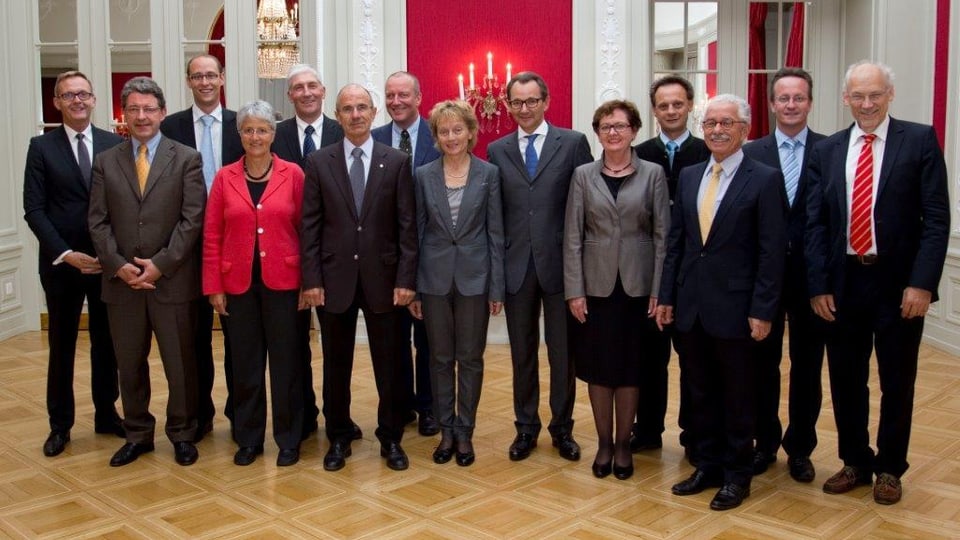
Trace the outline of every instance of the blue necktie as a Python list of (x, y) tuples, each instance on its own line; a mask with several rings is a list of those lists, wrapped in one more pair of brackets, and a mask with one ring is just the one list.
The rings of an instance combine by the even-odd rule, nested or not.
[(314, 142), (312, 136), (315, 132), (313, 125), (308, 125), (304, 130), (305, 135), (303, 144), (302, 157), (306, 159), (307, 155), (317, 149)]
[(525, 152), (525, 164), (530, 179), (533, 180), (536, 174), (538, 163), (538, 157), (535, 146), (535, 140), (538, 134), (527, 135), (527, 144)]
[(673, 168), (674, 158), (677, 150), (680, 146), (674, 141), (669, 141), (666, 143), (666, 147), (669, 164), (671, 171)]
[(800, 144), (799, 142), (788, 138), (781, 144), (784, 147), (782, 167), (786, 191), (790, 205), (793, 206), (799, 183), (800, 169), (800, 165), (796, 155), (796, 149)]
[(202, 170), (208, 194), (211, 189), (216, 170), (216, 166), (213, 148), (211, 125), (215, 120), (213, 116), (209, 115), (205, 115), (200, 118), (204, 124), (203, 129), (200, 150), (202, 161)]

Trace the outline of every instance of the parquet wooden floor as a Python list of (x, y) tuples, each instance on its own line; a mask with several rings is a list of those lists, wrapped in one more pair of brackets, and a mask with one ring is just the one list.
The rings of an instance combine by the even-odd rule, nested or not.
[[(909, 472), (904, 477), (904, 498), (898, 506), (882, 507), (873, 503), (870, 488), (864, 487), (845, 495), (831, 496), (822, 493), (820, 483), (839, 468), (832, 411), (824, 372), (825, 403), (819, 426), (820, 443), (813, 457), (819, 475), (813, 485), (798, 484), (789, 478), (783, 454), (767, 473), (754, 480), (751, 497), (737, 510), (719, 513), (708, 510), (711, 492), (684, 498), (670, 495), (670, 486), (692, 472), (676, 441), (676, 361), (670, 364), (671, 394), (663, 450), (636, 455), (636, 475), (627, 481), (593, 478), (590, 468), (597, 442), (584, 385), (578, 387), (575, 434), (585, 455), (577, 464), (559, 458), (545, 430), (532, 457), (521, 463), (510, 462), (506, 452), (514, 434), (508, 347), (489, 346), (475, 442), (478, 461), (470, 468), (434, 464), (430, 457), (438, 438), (420, 437), (410, 425), (403, 443), (412, 463), (408, 471), (396, 473), (386, 468), (374, 438), (376, 395), (366, 348), (360, 347), (354, 378), (353, 415), (364, 430), (364, 440), (355, 442), (346, 468), (333, 474), (322, 470), (322, 456), (328, 446), (322, 433), (304, 443), (300, 464), (280, 470), (274, 465), (277, 449), (268, 441), (266, 454), (251, 467), (234, 467), (227, 423), (218, 415), (213, 436), (199, 444), (199, 463), (186, 468), (175, 465), (171, 446), (158, 430), (157, 451), (126, 467), (110, 468), (107, 461), (122, 442), (114, 436), (94, 435), (87, 355), (81, 351), (77, 361), (77, 419), (67, 451), (55, 458), (45, 458), (40, 450), (48, 431), (45, 408), (46, 334), (34, 331), (0, 343), (0, 536), (15, 538), (575, 538), (960, 538), (960, 374), (958, 358), (924, 347), (921, 354)], [(153, 357), (153, 410), (162, 423), (166, 392), (158, 358)], [(874, 437), (879, 394), (874, 379), (872, 397)], [(222, 407), (225, 392), (222, 380), (217, 380), (216, 403)], [(319, 393), (320, 353), (315, 346), (316, 387)], [(540, 414), (547, 418), (545, 388)]]

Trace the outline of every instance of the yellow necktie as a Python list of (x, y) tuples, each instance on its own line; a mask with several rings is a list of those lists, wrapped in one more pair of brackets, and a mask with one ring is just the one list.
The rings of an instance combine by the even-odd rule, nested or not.
[(147, 158), (147, 147), (145, 144), (141, 144), (138, 149), (138, 153), (136, 161), (136, 171), (141, 195), (144, 193), (150, 168), (150, 164)]
[(707, 238), (711, 228), (714, 215), (714, 209), (716, 202), (722, 169), (718, 162), (713, 165), (712, 173), (705, 190), (698, 214), (699, 220), (702, 244), (705, 244)]

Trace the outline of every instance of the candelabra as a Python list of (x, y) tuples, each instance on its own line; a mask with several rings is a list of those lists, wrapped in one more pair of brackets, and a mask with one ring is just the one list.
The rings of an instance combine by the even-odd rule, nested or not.
[(293, 9), (287, 11), (285, 0), (261, 0), (258, 7), (257, 20), (258, 46), (258, 60), (257, 64), (259, 77), (272, 79), (285, 78), (290, 68), (300, 61), (299, 47), (297, 31), (299, 12), (298, 4), (294, 4)]
[[(487, 72), (479, 85), (475, 84), (475, 67), (473, 63), (469, 63), (469, 87), (465, 89), (463, 74), (458, 74), (459, 95), (461, 100), (465, 100), (473, 109), (479, 122), (479, 132), (484, 133), (500, 133), (502, 127), (506, 130), (513, 129), (513, 122), (508, 112), (506, 103), (507, 99), (504, 86), (493, 71), (493, 53), (487, 52)], [(512, 68), (511, 63), (506, 63), (506, 82), (510, 81)]]

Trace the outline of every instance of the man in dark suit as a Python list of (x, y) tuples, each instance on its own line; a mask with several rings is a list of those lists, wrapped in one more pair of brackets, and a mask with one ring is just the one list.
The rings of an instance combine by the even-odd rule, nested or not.
[(567, 324), (571, 317), (564, 301), (562, 247), (566, 201), (574, 168), (593, 160), (586, 137), (581, 133), (556, 127), (543, 120), (550, 103), (546, 83), (537, 73), (521, 71), (507, 84), (508, 107), (519, 130), (495, 141), (488, 147), (488, 160), (500, 168), (505, 238), (506, 292), (505, 311), (512, 356), (516, 437), (508, 450), (510, 459), (516, 461), (526, 459), (535, 447), (542, 426), (539, 414), (539, 321), (542, 307), (550, 373), (550, 402), (551, 418), (548, 427), (553, 443), (563, 458), (576, 461), (580, 459), (580, 447), (572, 436), (573, 423), (572, 414), (575, 397), (574, 363), (568, 352)]
[(43, 446), (43, 453), (49, 457), (60, 455), (70, 439), (70, 432), (75, 420), (73, 381), (76, 346), (84, 297), (87, 301), (90, 339), (91, 391), (95, 409), (95, 432), (125, 435), (114, 405), (119, 394), (116, 362), (104, 304), (100, 298), (100, 261), (96, 258), (87, 225), (92, 157), (121, 142), (121, 137), (90, 125), (96, 101), (90, 81), (79, 71), (67, 71), (59, 75), (55, 84), (54, 106), (63, 114), (63, 125), (31, 140), (27, 154), (24, 178), (24, 203), (25, 219), (39, 241), (39, 272), (48, 311), (48, 341), (47, 406), (51, 431)]
[(148, 358), (152, 333), (156, 335), (168, 387), (165, 433), (174, 446), (176, 463), (191, 466), (199, 456), (193, 442), (196, 435), (196, 372), (194, 343), (195, 301), (200, 295), (200, 256), (196, 246), (201, 232), (206, 195), (199, 152), (162, 136), (158, 127), (165, 115), (165, 99), (159, 86), (149, 77), (133, 77), (122, 87), (121, 100), (131, 139), (98, 155), (94, 161), (89, 216), (90, 233), (102, 266), (102, 297), (106, 306), (118, 364), (127, 443), (115, 453), (109, 464), (122, 467), (154, 449), (155, 418), (149, 412), (150, 382)]
[(789, 351), (790, 360), (789, 423), (782, 444), (788, 455), (788, 464), (791, 477), (800, 482), (811, 482), (816, 474), (810, 456), (817, 444), (816, 425), (822, 402), (821, 376), (824, 348), (824, 329), (811, 308), (806, 290), (806, 267), (803, 250), (803, 237), (807, 219), (806, 207), (807, 179), (804, 173), (810, 154), (808, 150), (825, 136), (808, 129), (807, 118), (812, 106), (812, 77), (801, 68), (783, 68), (773, 75), (770, 87), (770, 108), (776, 119), (775, 132), (745, 145), (743, 151), (748, 157), (780, 170), (783, 176), (786, 196), (790, 206), (787, 225), (787, 259), (780, 310), (773, 322), (771, 335), (760, 344), (757, 366), (757, 420), (753, 461), (753, 474), (762, 474), (775, 459), (783, 433), (779, 417), (780, 395), (780, 371), (786, 315), (790, 328)]
[[(919, 349), (925, 315), (931, 302), (935, 301), (948, 245), (950, 219), (946, 165), (934, 131), (930, 126), (894, 119), (888, 115), (889, 104), (894, 99), (893, 74), (887, 66), (862, 60), (846, 70), (843, 103), (848, 106), (856, 123), (815, 145), (809, 164), (808, 222), (805, 249), (808, 268), (808, 292), (814, 312), (828, 322), (827, 349), (830, 384), (838, 437), (839, 456), (845, 467), (826, 481), (822, 489), (828, 493), (843, 493), (872, 482), (875, 472), (874, 499), (879, 504), (895, 504), (903, 496), (900, 478), (909, 466), (907, 459)], [(876, 353), (881, 395), (876, 456), (870, 446), (868, 426), (869, 400), (868, 380), (870, 355)]]
[[(344, 134), (340, 124), (323, 114), (323, 100), (325, 96), (325, 88), (317, 71), (309, 65), (299, 64), (292, 67), (287, 76), (288, 96), (295, 109), (295, 116), (277, 123), (274, 141), (270, 149), (282, 159), (295, 163), (305, 170), (306, 156), (317, 149), (342, 141)], [(310, 341), (311, 310), (304, 310), (299, 313), (298, 324), (298, 334), (301, 346), (303, 397), (304, 408), (302, 437), (305, 439), (318, 429), (317, 419), (320, 413), (313, 385), (312, 356)], [(362, 433), (358, 426), (353, 434), (354, 439), (361, 439)]]
[(696, 446), (697, 468), (689, 478), (671, 487), (675, 495), (693, 495), (709, 487), (721, 487), (709, 505), (714, 511), (738, 507), (750, 493), (756, 400), (755, 383), (756, 342), (769, 336), (781, 290), (786, 242), (786, 203), (779, 171), (746, 157), (740, 148), (749, 131), (750, 108), (744, 99), (724, 93), (709, 100), (702, 123), (711, 158), (699, 165), (682, 170), (673, 208), (666, 258), (663, 267), (657, 321), (661, 327), (676, 320), (677, 346), (690, 386), (690, 426)]
[[(161, 122), (160, 129), (163, 135), (199, 151), (203, 162), (204, 183), (209, 194), (216, 173), (222, 166), (239, 160), (243, 152), (236, 121), (236, 113), (221, 106), (221, 89), (224, 83), (223, 66), (215, 56), (205, 54), (192, 57), (187, 63), (186, 79), (193, 96), (194, 104), (189, 108), (168, 116)], [(213, 310), (204, 295), (197, 299), (196, 353), (198, 402), (197, 418), (198, 422), (197, 441), (212, 430), (215, 408), (212, 397), (215, 370), (213, 361), (212, 342)], [(224, 333), (224, 365), (227, 393), (224, 414), (232, 421), (233, 415), (231, 395), (232, 383), (231, 354), (224, 324), (222, 326)]]
[[(684, 167), (705, 161), (709, 158), (710, 153), (703, 140), (692, 135), (688, 128), (688, 119), (694, 103), (694, 89), (690, 82), (679, 76), (665, 76), (654, 82), (649, 93), (651, 104), (660, 129), (660, 134), (636, 146), (635, 150), (639, 158), (661, 165), (667, 176), (667, 183), (672, 205), (680, 172)], [(658, 330), (655, 320), (650, 319), (645, 330), (649, 342), (650, 360), (643, 364), (637, 417), (630, 443), (632, 452), (661, 448), (668, 393), (668, 365), (671, 353), (671, 333)], [(681, 365), (680, 393), (678, 423), (681, 429), (680, 442), (689, 455), (693, 445), (690, 440), (688, 413), (689, 394)]]
[[(411, 156), (413, 170), (440, 157), (440, 153), (434, 145), (428, 122), (420, 116), (418, 110), (422, 97), (418, 79), (410, 73), (401, 71), (391, 74), (385, 82), (385, 95), (386, 107), (392, 121), (373, 130), (374, 141), (402, 150)], [(415, 413), (418, 418), (418, 430), (421, 435), (430, 436), (439, 433), (439, 425), (432, 409), (433, 397), (430, 384), (429, 349), (424, 321), (414, 318), (407, 310), (401, 310), (401, 332), (405, 345), (400, 349), (403, 386), (408, 390), (411, 416)], [(413, 344), (416, 348), (415, 367), (410, 344), (411, 326), (413, 333)]]
[(414, 298), (418, 246), (415, 201), (409, 155), (373, 140), (369, 131), (376, 112), (369, 92), (360, 85), (350, 84), (341, 89), (337, 98), (336, 116), (345, 129), (345, 140), (307, 156), (301, 236), (301, 260), (305, 301), (318, 308), (323, 351), (323, 396), (327, 435), (332, 444), (324, 458), (324, 469), (332, 471), (342, 469), (349, 454), (355, 427), (350, 419), (351, 381), (358, 311), (363, 310), (379, 399), (377, 437), (388, 468), (403, 471), (410, 463), (400, 444), (403, 433), (405, 396), (400, 386), (399, 345), (401, 341), (399, 311)]

